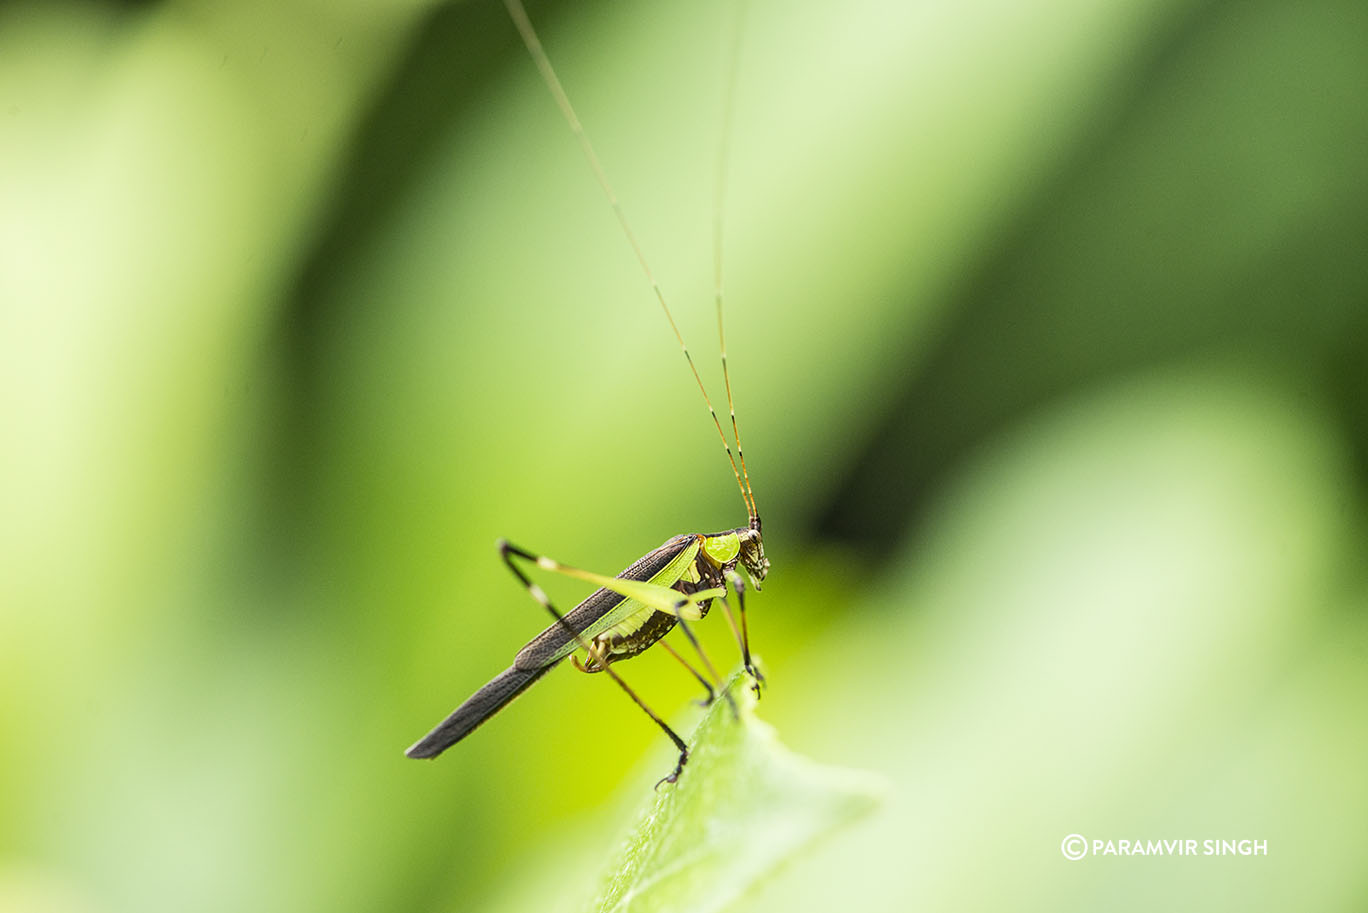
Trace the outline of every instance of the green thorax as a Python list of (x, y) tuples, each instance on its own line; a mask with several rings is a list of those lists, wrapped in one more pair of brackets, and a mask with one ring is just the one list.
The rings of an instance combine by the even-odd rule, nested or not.
[(740, 538), (737, 531), (733, 530), (728, 532), (703, 536), (702, 551), (719, 567), (733, 567), (740, 553)]

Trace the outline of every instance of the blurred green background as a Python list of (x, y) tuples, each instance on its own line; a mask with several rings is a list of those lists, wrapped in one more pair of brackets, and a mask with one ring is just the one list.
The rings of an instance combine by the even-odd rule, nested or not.
[[(468, 742), (430, 765), (400, 755), (545, 622), (496, 558), (496, 537), (609, 573), (675, 533), (738, 526), (745, 516), (693, 386), (607, 205), (497, 2), (83, 3), (47, 0), (0, 10), (0, 909), (27, 911), (575, 910), (671, 756), (668, 744), (604, 680), (559, 669)], [(772, 686), (759, 712), (805, 755), (888, 775), (888, 806), (747, 898), (747, 910), (1361, 909), (1368, 900), (1368, 641), (1364, 479), (1368, 472), (1368, 8), (1359, 0), (753, 3), (747, 9), (727, 210), (728, 332), (739, 414), (774, 570), (750, 617)], [(530, 9), (714, 390), (710, 230), (727, 6), (709, 3), (537, 3)], [(1063, 859), (1059, 841), (1075, 831), (1093, 839), (1266, 839), (1267, 857)], [(686, 731), (695, 690), (667, 660), (645, 655), (626, 671)], [(730, 658), (724, 624), (706, 634)], [(568, 604), (584, 591), (545, 581)]]

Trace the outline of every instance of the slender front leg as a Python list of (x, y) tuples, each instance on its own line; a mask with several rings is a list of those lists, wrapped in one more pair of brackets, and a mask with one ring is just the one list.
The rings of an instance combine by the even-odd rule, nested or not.
[[(745, 584), (743, 578), (734, 570), (730, 570), (726, 575), (737, 596), (740, 624), (739, 641), (745, 670), (753, 679), (753, 689), (758, 699), (765, 680), (764, 676), (753, 663), (750, 651), (745, 606)], [(727, 617), (731, 620), (730, 611)], [(735, 622), (732, 628), (735, 632)]]
[(688, 749), (686, 744), (636, 693), (612, 667), (605, 656), (579, 631), (574, 629), (553, 605), (542, 588), (528, 578), (512, 560), (515, 556), (539, 565), (546, 563), (541, 558), (512, 545), (505, 540), (500, 540), (498, 545), (502, 559), (535, 600), (548, 610), (557, 623), (585, 650), (634, 702), (670, 739), (680, 752), (677, 764), (673, 772), (656, 784), (676, 781), (688, 760)]

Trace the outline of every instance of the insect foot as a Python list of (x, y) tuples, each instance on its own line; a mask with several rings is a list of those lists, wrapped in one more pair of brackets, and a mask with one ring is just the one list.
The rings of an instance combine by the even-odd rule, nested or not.
[(659, 781), (655, 785), (655, 789), (659, 789), (661, 785), (668, 782), (672, 784), (676, 782), (681, 774), (689, 756), (687, 748), (680, 753), (676, 767), (672, 773)]
[(745, 668), (746, 673), (752, 678), (752, 683), (751, 688), (758, 700), (761, 696), (763, 687), (766, 683), (766, 678), (754, 664), (748, 664)]

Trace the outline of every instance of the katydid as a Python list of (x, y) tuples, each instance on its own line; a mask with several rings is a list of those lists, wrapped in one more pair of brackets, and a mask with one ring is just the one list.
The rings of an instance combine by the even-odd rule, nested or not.
[[(680, 752), (674, 771), (661, 782), (675, 782), (688, 760), (688, 745), (625, 682), (614, 666), (659, 642), (701, 681), (712, 701), (719, 678), (688, 624), (705, 616), (714, 600), (720, 601), (758, 695), (764, 679), (752, 660), (745, 611), (746, 583), (758, 591), (770, 567), (763, 548), (762, 527), (741, 448), (728, 369), (722, 315), (722, 253), (721, 210), (726, 171), (726, 141), (729, 131), (740, 27), (738, 11), (727, 63), (722, 136), (717, 158), (716, 219), (714, 226), (715, 296), (721, 362), (735, 448), (735, 454), (667, 304), (596, 155), (548, 59), (519, 0), (503, 0), (545, 82), (582, 149), (623, 230), (679, 344), (723, 444), (747, 511), (747, 525), (715, 533), (675, 535), (612, 578), (572, 567), (499, 541), (502, 559), (535, 600), (549, 612), (554, 621), (517, 653), (512, 665), (472, 695), (405, 754), (413, 758), (433, 758), (468, 735), (568, 656), (581, 672), (605, 672), (662, 729)], [(600, 588), (563, 615), (517, 563), (520, 559), (546, 571), (593, 583)], [(711, 678), (696, 669), (661, 638), (678, 625), (703, 662)], [(732, 614), (727, 592), (736, 596), (737, 613)]]

